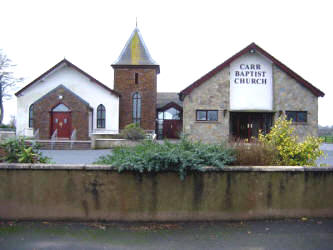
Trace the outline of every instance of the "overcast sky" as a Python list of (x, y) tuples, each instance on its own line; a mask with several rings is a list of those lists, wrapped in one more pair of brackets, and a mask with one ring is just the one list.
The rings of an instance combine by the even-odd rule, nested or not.
[[(332, 75), (333, 41), (332, 34), (333, 16), (330, 1), (282, 1), (258, 1), (254, 0), (248, 1), (193, 1), (146, 1), (142, 0), (130, 1), (84, 1), (56, 0), (30, 1), (1, 0), (1, 24), (0, 47), (17, 66), (14, 72), (25, 79), (20, 88), (24, 86), (57, 63), (65, 57), (79, 67), (108, 86), (113, 88), (113, 71), (110, 65), (116, 60), (135, 26), (135, 19), (138, 18), (138, 26), (153, 59), (160, 64), (161, 72), (158, 78), (158, 92), (167, 91), (178, 92), (251, 43), (254, 42), (325, 93), (325, 98), (319, 98), (319, 125), (333, 125), (333, 98)], [(9, 120), (9, 115), (15, 115), (16, 111), (15, 97), (10, 101), (5, 103), (5, 122)]]

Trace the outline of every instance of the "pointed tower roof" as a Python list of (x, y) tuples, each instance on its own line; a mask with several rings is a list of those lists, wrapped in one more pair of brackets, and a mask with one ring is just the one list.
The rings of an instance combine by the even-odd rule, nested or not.
[(156, 68), (158, 74), (159, 72), (159, 66), (152, 58), (145, 44), (141, 34), (138, 28), (136, 27), (132, 33), (120, 55), (114, 64), (112, 64), (112, 67), (116, 68), (125, 67), (123, 66), (130, 67), (149, 67)]

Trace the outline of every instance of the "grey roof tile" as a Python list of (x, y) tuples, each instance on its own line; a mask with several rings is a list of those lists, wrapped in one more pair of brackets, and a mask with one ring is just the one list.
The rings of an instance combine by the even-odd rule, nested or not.
[(179, 98), (178, 93), (174, 92), (161, 92), (157, 93), (157, 109), (161, 108), (171, 102), (175, 102), (177, 104), (182, 107), (183, 106), (182, 101), (179, 100)]
[(152, 58), (145, 44), (141, 34), (138, 28), (136, 27), (132, 33), (125, 46), (116, 62), (112, 65), (154, 65), (158, 66), (158, 65)]

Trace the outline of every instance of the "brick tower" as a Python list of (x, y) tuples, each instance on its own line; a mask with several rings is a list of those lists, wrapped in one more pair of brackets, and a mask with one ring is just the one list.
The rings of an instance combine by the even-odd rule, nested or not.
[(127, 125), (131, 123), (136, 123), (145, 130), (155, 130), (157, 87), (157, 75), (160, 71), (159, 65), (152, 59), (140, 33), (139, 29), (135, 28), (116, 62), (112, 66), (114, 70), (114, 90), (121, 94), (120, 100), (119, 127), (121, 130)]

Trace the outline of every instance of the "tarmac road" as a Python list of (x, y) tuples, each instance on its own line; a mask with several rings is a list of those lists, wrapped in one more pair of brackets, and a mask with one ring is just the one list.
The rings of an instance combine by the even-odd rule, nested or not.
[(100, 150), (41, 150), (41, 151), (44, 157), (45, 156), (50, 157), (52, 162), (59, 164), (91, 164), (97, 160), (100, 156), (106, 155), (111, 153), (111, 149), (104, 149)]
[(163, 249), (184, 249), (205, 250), (224, 249), (247, 250), (271, 250), (306, 249), (323, 250), (333, 249), (333, 219), (314, 218), (314, 219), (303, 218), (303, 219), (263, 221), (233, 222), (169, 223), (111, 223), (107, 224), (85, 223), (23, 222), (11, 224), (7, 222), (0, 223), (0, 249), (18, 249), (22, 250), (29, 249), (61, 249), (65, 250), (74, 249), (117, 249), (121, 250), (136, 249)]

